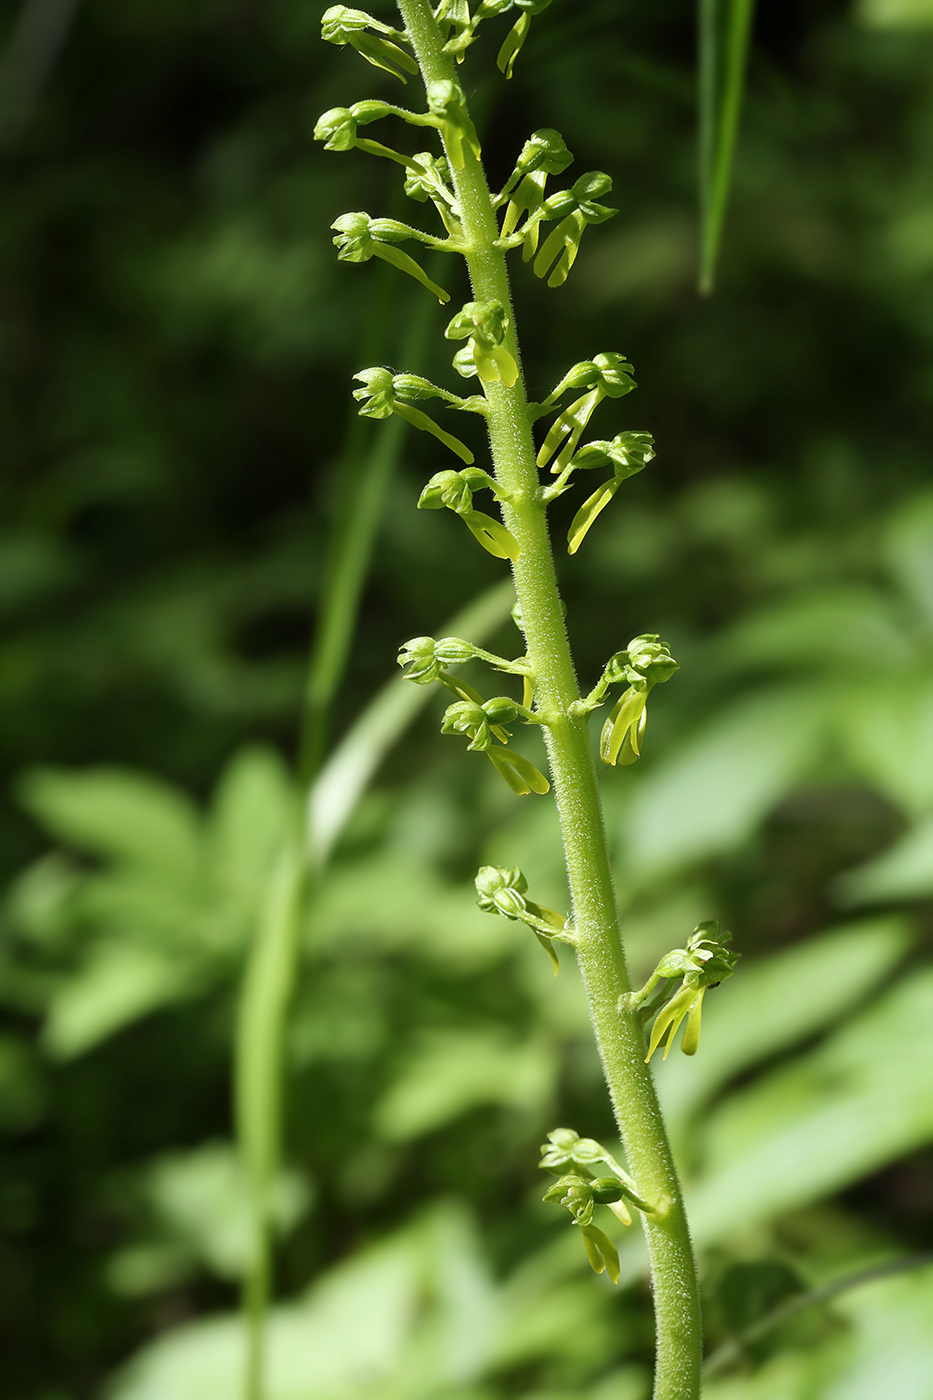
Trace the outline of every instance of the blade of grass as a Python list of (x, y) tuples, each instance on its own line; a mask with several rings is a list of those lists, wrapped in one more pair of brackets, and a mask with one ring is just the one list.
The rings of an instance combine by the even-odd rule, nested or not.
[(711, 294), (727, 204), (746, 72), (748, 48), (754, 10), (754, 0), (699, 0), (699, 143), (701, 239), (699, 288), (702, 294)]
[(244, 1387), (245, 1400), (260, 1400), (264, 1392), (265, 1322), (271, 1283), (271, 1235), (270, 1200), (279, 1167), (281, 1145), (282, 1087), (281, 1069), (286, 1010), (294, 980), (303, 886), (303, 866), (298, 851), (287, 848), (281, 855), (271, 880), (259, 926), (246, 966), (238, 1007), (234, 1070), (234, 1090), (238, 1143), (250, 1185), (252, 1241), (252, 1257), (243, 1295), (247, 1330), (247, 1359)]

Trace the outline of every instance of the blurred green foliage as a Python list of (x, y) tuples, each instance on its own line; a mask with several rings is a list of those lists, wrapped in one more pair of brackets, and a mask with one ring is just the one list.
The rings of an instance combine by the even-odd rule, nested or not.
[[(249, 1228), (247, 1190), (233, 1150), (230, 1064), (240, 978), (289, 813), (307, 649), (334, 520), (353, 371), (397, 355), (411, 305), (389, 268), (337, 266), (326, 226), (347, 207), (398, 216), (379, 163), (324, 155), (310, 137), (325, 108), (388, 90), (389, 80), (318, 42), (318, 12), (294, 1), (85, 2), (32, 104), (13, 79), (12, 14), (4, 18), (0, 243), (0, 696), (7, 791), (0, 814), (0, 1133), (0, 1324), (10, 1400), (226, 1400), (237, 1393), (244, 1341), (234, 1312)], [(549, 295), (515, 278), (530, 389), (543, 394), (575, 358), (617, 347), (638, 367), (638, 423), (655, 433), (659, 455), (562, 574), (583, 681), (632, 635), (650, 629), (669, 637), (683, 669), (653, 707), (651, 746), (636, 768), (604, 776), (608, 816), (635, 976), (713, 915), (734, 931), (741, 972), (708, 1000), (700, 1054), (657, 1067), (691, 1201), (715, 1346), (791, 1293), (933, 1242), (931, 899), (933, 895), (933, 505), (928, 468), (933, 382), (933, 12), (926, 0), (760, 6), (716, 299), (697, 299), (692, 8), (602, 0), (583, 11), (557, 3), (533, 29), (511, 84), (482, 76), (471, 96), (494, 181), (535, 126), (557, 126), (581, 161), (612, 172), (621, 213), (585, 243), (567, 288)], [(527, 931), (476, 910), (470, 880), (483, 861), (520, 864), (545, 904), (564, 907), (557, 825), (547, 804), (515, 803), (495, 775), (436, 737), (437, 707), (401, 736), (315, 881), (303, 913), (300, 975), (287, 1031), (286, 1153), (271, 1207), (279, 1237), (269, 1400), (642, 1400), (650, 1368), (651, 1318), (638, 1239), (622, 1241), (622, 1285), (592, 1279), (570, 1231), (552, 1223), (535, 1166), (544, 1132), (564, 1121), (607, 1142), (613, 1135), (572, 958), (555, 979)], [(930, 1271), (874, 1282), (767, 1333), (709, 1385), (709, 1400), (930, 1399)], [(381, 522), (334, 733), (345, 734), (409, 636), (432, 632), (498, 575), (453, 519), (413, 509), (436, 458), (411, 434)], [(414, 368), (445, 381), (441, 345)]]

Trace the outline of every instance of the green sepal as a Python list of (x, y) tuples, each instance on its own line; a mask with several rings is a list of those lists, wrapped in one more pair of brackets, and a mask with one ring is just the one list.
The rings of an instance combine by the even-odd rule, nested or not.
[(588, 1260), (595, 1273), (600, 1274), (605, 1270), (614, 1284), (618, 1283), (621, 1271), (620, 1259), (614, 1243), (597, 1227), (590, 1224), (580, 1225)]

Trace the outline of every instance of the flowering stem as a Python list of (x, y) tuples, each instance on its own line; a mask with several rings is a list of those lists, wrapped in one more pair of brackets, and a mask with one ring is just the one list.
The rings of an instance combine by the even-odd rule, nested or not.
[[(497, 482), (506, 489), (502, 520), (521, 547), (513, 569), (537, 703), (543, 718), (556, 801), (563, 832), (577, 950), (599, 1049), (621, 1136), (639, 1195), (654, 1205), (654, 1214), (644, 1217), (656, 1311), (657, 1349), (654, 1400), (694, 1400), (699, 1394), (702, 1335), (696, 1270), (680, 1188), (645, 1052), (643, 1032), (632, 1011), (619, 1011), (619, 1001), (631, 991), (619, 927), (586, 716), (574, 710), (580, 697), (562, 614), (538, 479), (528, 403), (521, 374), (510, 388), (501, 382), (487, 385), (489, 435)], [(499, 236), (487, 182), (480, 162), (464, 142), (461, 167), (449, 162), (461, 213), (466, 259), (476, 301), (501, 303), (510, 317), (504, 346), (521, 365), (504, 254), (495, 244)], [(443, 40), (428, 0), (397, 0), (425, 82), (456, 79), (453, 61), (442, 52)]]

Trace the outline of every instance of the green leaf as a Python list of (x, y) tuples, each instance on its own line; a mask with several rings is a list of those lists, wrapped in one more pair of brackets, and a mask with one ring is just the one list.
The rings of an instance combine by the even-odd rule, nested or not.
[(912, 816), (922, 818), (933, 808), (933, 672), (926, 667), (896, 673), (882, 685), (858, 688), (844, 682), (839, 688), (837, 706), (838, 718), (837, 735), (851, 763), (880, 792)]
[[(240, 1279), (248, 1265), (252, 1240), (249, 1184), (241, 1161), (231, 1143), (207, 1141), (193, 1151), (168, 1154), (151, 1164), (142, 1181), (142, 1192), (163, 1233), (224, 1279)], [(295, 1225), (309, 1205), (308, 1184), (295, 1172), (278, 1175), (270, 1193), (270, 1220), (278, 1234), (283, 1234)]]
[(502, 1105), (515, 1112), (537, 1115), (544, 1112), (554, 1091), (557, 1068), (553, 1051), (548, 1045), (523, 1038), (514, 1041), (494, 1029), (440, 1032), (423, 1037), (418, 1047), (402, 1062), (401, 1071), (376, 1108), (375, 1130), (387, 1141), (402, 1142), (425, 1136), (479, 1106)]
[(195, 996), (201, 989), (196, 967), (186, 958), (130, 943), (107, 940), (103, 941), (88, 954), (79, 970), (71, 975), (52, 996), (43, 1033), (43, 1043), (50, 1054), (58, 1060), (72, 1059), (87, 1052), (120, 1030), (165, 1005)]
[(38, 769), (29, 771), (19, 780), (19, 794), (25, 807), (57, 837), (93, 855), (117, 859), (157, 872), (174, 881), (196, 881), (204, 865), (200, 821), (196, 809), (181, 793), (158, 780), (130, 770), (100, 768), (81, 771)]
[(889, 1163), (933, 1141), (933, 1097), (928, 1090), (933, 1072), (933, 1040), (928, 1033), (933, 1016), (933, 969), (917, 970), (819, 1047), (729, 1098), (705, 1119), (704, 1178), (691, 1194), (687, 1209), (695, 1236), (705, 1244), (820, 1199), (876, 1172)]
[(626, 815), (625, 838), (631, 873), (646, 874), (734, 848), (749, 836), (759, 821), (790, 789), (810, 761), (824, 732), (828, 711), (822, 690), (780, 688), (736, 702), (716, 714), (711, 724), (643, 780)]
[(699, 0), (700, 96), (700, 168), (701, 246), (700, 289), (705, 294), (711, 292), (727, 203), (745, 79), (746, 65), (755, 0)]

